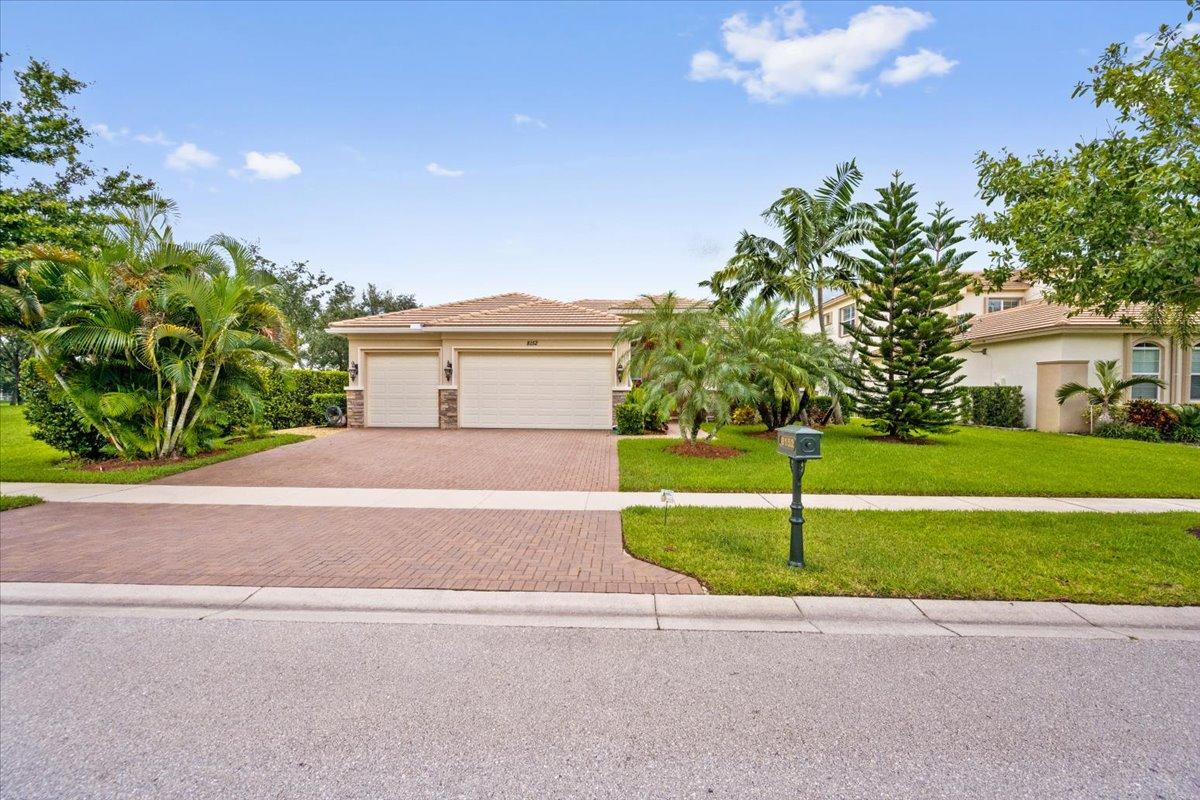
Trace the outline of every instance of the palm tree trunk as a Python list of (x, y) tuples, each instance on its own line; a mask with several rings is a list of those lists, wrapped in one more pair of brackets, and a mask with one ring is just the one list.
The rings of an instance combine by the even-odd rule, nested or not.
[(824, 306), (823, 287), (819, 282), (816, 288), (817, 312), (820, 334), (827, 335), (826, 326), (824, 316)]
[(202, 359), (198, 365), (196, 371), (192, 377), (191, 384), (175, 424), (175, 429), (168, 443), (168, 455), (173, 454), (180, 438), (186, 426), (187, 415), (198, 385), (202, 377), (206, 362)]

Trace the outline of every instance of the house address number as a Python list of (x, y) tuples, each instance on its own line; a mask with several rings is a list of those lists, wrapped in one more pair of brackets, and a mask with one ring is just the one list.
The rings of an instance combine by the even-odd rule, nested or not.
[(536, 346), (539, 344), (538, 340), (531, 339), (526, 342), (527, 346)]

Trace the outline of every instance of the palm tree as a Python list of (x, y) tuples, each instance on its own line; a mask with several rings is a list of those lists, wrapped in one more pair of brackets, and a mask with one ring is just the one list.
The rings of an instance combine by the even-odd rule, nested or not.
[(820, 386), (836, 380), (835, 358), (838, 348), (826, 337), (805, 334), (784, 323), (789, 313), (773, 302), (758, 299), (724, 319), (721, 346), (729, 359), (749, 365), (749, 381), (756, 389), (755, 404), (763, 421), (770, 430), (794, 420), (803, 412), (808, 400)]
[(644, 377), (650, 372), (653, 362), (663, 354), (679, 347), (684, 341), (695, 337), (695, 330), (707, 328), (709, 313), (706, 308), (683, 305), (674, 291), (669, 291), (660, 296), (642, 295), (648, 306), (646, 311), (636, 316), (631, 323), (622, 327), (616, 341), (630, 342), (631, 346), (629, 366), (630, 372), (634, 377)]
[(1091, 387), (1075, 382), (1069, 382), (1059, 387), (1056, 392), (1056, 398), (1059, 405), (1063, 405), (1067, 400), (1081, 393), (1086, 396), (1089, 407), (1100, 406), (1099, 422), (1104, 423), (1112, 421), (1111, 407), (1120, 402), (1126, 390), (1136, 385), (1153, 385), (1163, 389), (1166, 384), (1155, 378), (1136, 376), (1125, 379), (1121, 379), (1117, 360), (1096, 361), (1095, 373), (1098, 387)]
[(45, 327), (28, 334), (43, 373), (51, 374), (83, 418), (104, 436), (117, 454), (165, 457), (202, 448), (213, 441), (212, 402), (235, 393), (255, 402), (261, 387), (258, 365), (291, 362), (282, 314), (275, 305), (270, 278), (255, 268), (249, 247), (220, 235), (199, 246), (175, 243), (169, 226), (170, 206), (160, 203), (124, 212), (106, 236), (97, 257), (72, 263), (61, 275), (58, 299)]
[(733, 409), (738, 405), (754, 402), (758, 392), (750, 381), (750, 364), (731, 357), (729, 353), (715, 342), (710, 330), (709, 335), (701, 335), (687, 340), (661, 354), (653, 361), (645, 385), (647, 407), (677, 414), (682, 437), (689, 444), (696, 444), (703, 423), (708, 421), (711, 425), (705, 436), (705, 442), (711, 441), (720, 429), (730, 421)]
[(811, 193), (801, 188), (788, 188), (761, 216), (781, 233), (779, 241), (743, 231), (733, 257), (703, 285), (711, 288), (719, 299), (727, 305), (738, 306), (753, 292), (766, 299), (780, 297), (790, 300), (796, 309), (793, 323), (797, 325), (801, 303), (816, 309), (819, 328), (825, 334), (824, 295), (826, 289), (837, 288), (847, 290), (853, 285), (857, 261), (848, 249), (862, 242), (870, 223), (870, 205), (853, 201), (853, 196), (862, 180), (861, 172), (853, 160), (837, 165), (834, 175), (826, 178), (819, 189)]

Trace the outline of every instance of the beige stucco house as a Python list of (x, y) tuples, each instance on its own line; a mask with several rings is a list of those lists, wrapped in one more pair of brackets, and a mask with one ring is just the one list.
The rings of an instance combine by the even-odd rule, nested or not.
[(631, 385), (625, 369), (629, 344), (616, 342), (616, 333), (645, 302), (589, 299), (568, 303), (521, 293), (510, 293), (341, 321), (326, 330), (348, 338), (351, 379), (347, 390), (347, 415), (350, 426), (389, 427), (609, 429), (613, 423), (613, 408), (622, 402)]
[[(1137, 374), (1157, 377), (1165, 383), (1165, 388), (1142, 385), (1129, 391), (1130, 398), (1145, 397), (1167, 403), (1200, 403), (1200, 342), (1179, 342), (1150, 335), (1143, 329), (1121, 323), (1121, 317), (1138, 318), (1138, 309), (1126, 309), (1112, 318), (1088, 312), (1072, 316), (1067, 308), (1044, 302), (1039, 285), (1013, 279), (997, 290), (967, 288), (950, 313), (972, 315), (970, 326), (959, 338), (967, 345), (959, 354), (963, 359), (963, 385), (1013, 385), (1023, 387), (1026, 426), (1049, 431), (1079, 432), (1085, 430), (1084, 399), (1080, 396), (1059, 407), (1054, 395), (1060, 385), (1072, 381), (1095, 386), (1095, 361), (1118, 359), (1126, 376)], [(835, 342), (850, 345), (847, 328), (856, 322), (856, 299), (851, 295), (839, 296), (825, 305), (826, 329)], [(820, 327), (814, 310), (801, 318), (804, 331), (816, 332)]]

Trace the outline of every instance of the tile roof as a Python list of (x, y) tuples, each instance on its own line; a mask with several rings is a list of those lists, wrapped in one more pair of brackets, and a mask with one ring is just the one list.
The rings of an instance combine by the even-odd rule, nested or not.
[[(653, 303), (662, 300), (664, 294), (640, 295), (631, 299), (609, 299), (587, 298), (574, 301), (575, 305), (616, 313), (627, 312), (635, 312), (649, 309)], [(700, 308), (710, 307), (711, 301), (676, 296), (676, 304), (681, 309)]]
[(1008, 309), (975, 316), (969, 328), (956, 338), (974, 341), (1061, 329), (1096, 328), (1122, 328), (1122, 318), (1139, 317), (1144, 306), (1127, 306), (1122, 308), (1113, 316), (1105, 316), (1093, 311), (1085, 311), (1072, 315), (1069, 307), (1037, 300)]
[(548, 299), (522, 293), (506, 293), (491, 296), (339, 321), (331, 324), (329, 328), (402, 328), (417, 324), (423, 327), (476, 327), (499, 326), (528, 327), (557, 327), (618, 326), (626, 321), (606, 311)]

